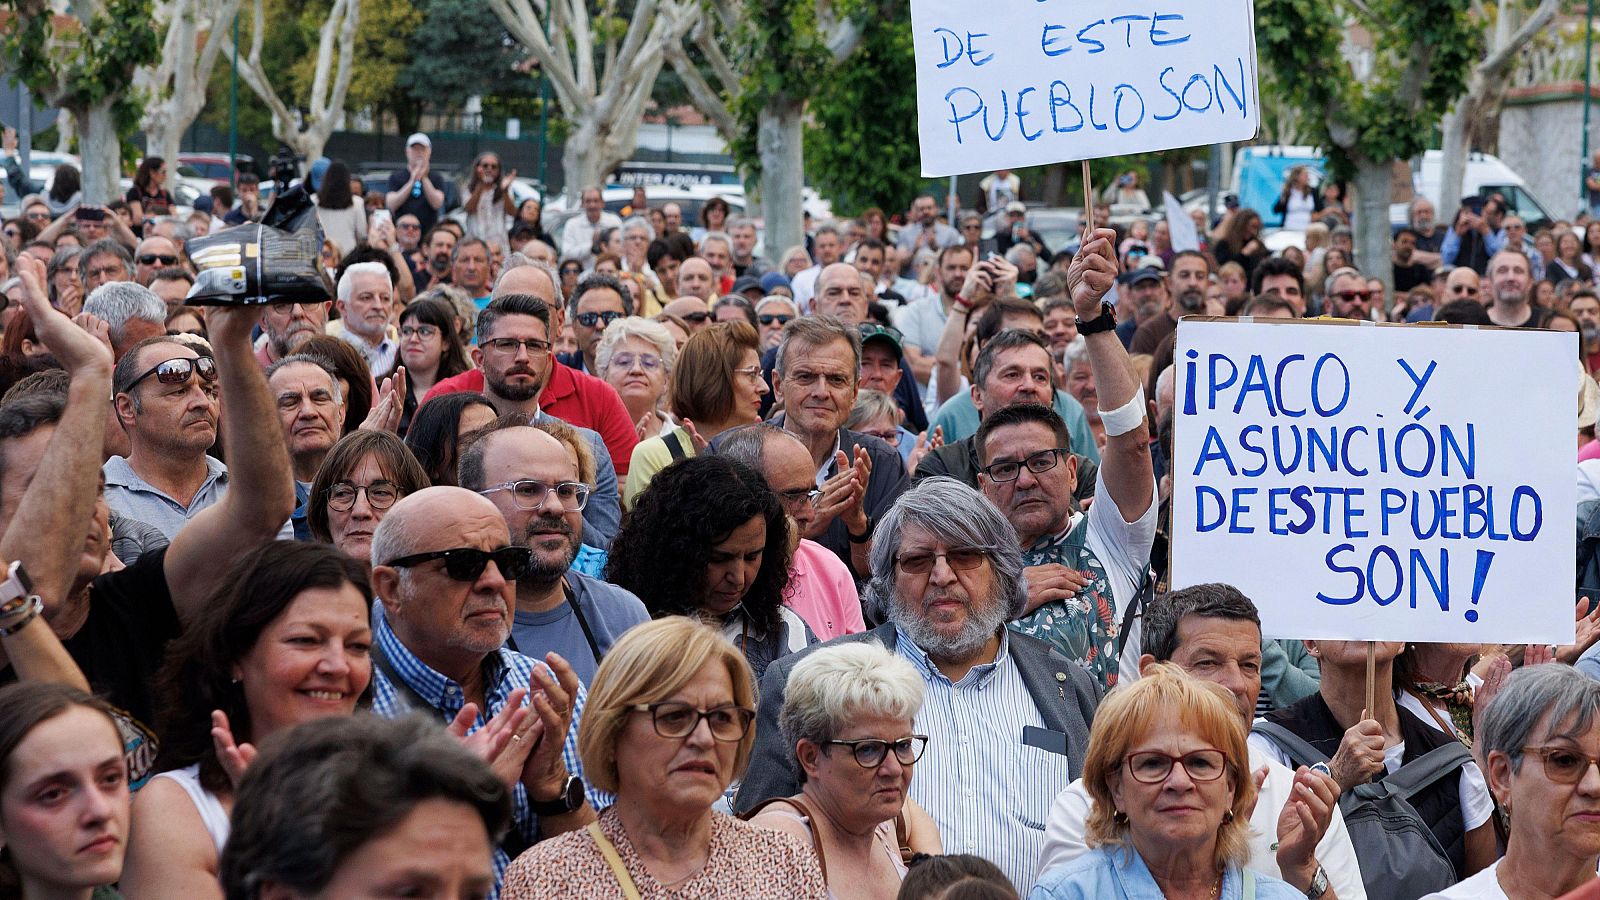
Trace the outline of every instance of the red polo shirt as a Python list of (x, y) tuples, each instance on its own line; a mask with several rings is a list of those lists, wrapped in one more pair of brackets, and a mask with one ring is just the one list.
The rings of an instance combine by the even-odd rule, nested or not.
[[(637, 441), (636, 430), (617, 392), (605, 381), (551, 360), (551, 373), (538, 402), (542, 411), (569, 424), (593, 430), (601, 436), (609, 452), (619, 479), (626, 477), (631, 456)], [(482, 369), (473, 369), (435, 384), (423, 398), (424, 403), (440, 395), (457, 392), (483, 392), (485, 381)]]

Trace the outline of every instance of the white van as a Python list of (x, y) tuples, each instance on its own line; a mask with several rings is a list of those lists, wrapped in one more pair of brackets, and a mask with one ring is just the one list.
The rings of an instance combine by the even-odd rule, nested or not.
[[(1472, 152), (1467, 159), (1461, 193), (1462, 198), (1483, 197), (1498, 193), (1505, 197), (1511, 212), (1524, 220), (1531, 234), (1557, 220), (1548, 206), (1532, 194), (1524, 179), (1496, 156)], [(1443, 157), (1442, 150), (1429, 150), (1412, 163), (1413, 185), (1417, 194), (1428, 197), (1435, 204), (1437, 220), (1442, 224), (1448, 224), (1454, 219), (1456, 210), (1438, 209)], [(1409, 203), (1391, 204), (1391, 224), (1398, 226), (1407, 224)]]

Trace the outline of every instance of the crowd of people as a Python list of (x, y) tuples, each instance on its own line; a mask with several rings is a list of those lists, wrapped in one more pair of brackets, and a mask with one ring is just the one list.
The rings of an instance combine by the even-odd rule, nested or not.
[[(1525, 253), (1492, 199), (1440, 229), (1422, 200), (1396, 248), (1395, 270), (1429, 269), (1400, 301), (1353, 267), (1342, 206), (1291, 174), (1278, 215), (1306, 220), (1307, 247), (1267, 254), (1253, 209), (1202, 222), (1203, 249), (1173, 252), (1166, 221), (1110, 226), (1111, 205), (1139, 207), (1138, 175), (1119, 177), (1073, 250), (1031, 233), (1012, 172), (985, 180), (985, 204), (1007, 222), (991, 239), (970, 215), (944, 221), (933, 197), (809, 228), (805, 245), (758, 256), (758, 225), (711, 201), (694, 224), (640, 190), (619, 217), (593, 186), (553, 237), (535, 200), (517, 204), (498, 156), (481, 154), (461, 186), (432, 171), (429, 137), (413, 134), (387, 189), (364, 197), (341, 161), (317, 161), (301, 182), (315, 196), (328, 278), (324, 302), (192, 306), (188, 240), (263, 214), (256, 183), (197, 217), (174, 219), (162, 159), (146, 159), (127, 200), (104, 209), (40, 195), (4, 226), (0, 436), (0, 897), (854, 898), (1543, 898), (1600, 895), (1600, 612), (1576, 602), (1578, 643), (1562, 647), (1264, 640), (1254, 601), (1225, 583), (1167, 589), (1176, 322), (1185, 315), (1408, 317), (1448, 320), (1538, 327), (1579, 311), (1591, 288), (1538, 294), (1538, 273), (1593, 277), (1579, 226)], [(1578, 415), (1592, 441), (1600, 387)]]

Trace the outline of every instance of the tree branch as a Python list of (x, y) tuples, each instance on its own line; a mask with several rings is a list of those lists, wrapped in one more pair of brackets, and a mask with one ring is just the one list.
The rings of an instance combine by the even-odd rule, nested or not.
[(1504, 45), (1494, 49), (1486, 59), (1476, 68), (1488, 78), (1494, 78), (1504, 67), (1508, 65), (1520, 50), (1551, 22), (1560, 11), (1562, 4), (1561, 0), (1541, 0), (1540, 4), (1511, 36)]

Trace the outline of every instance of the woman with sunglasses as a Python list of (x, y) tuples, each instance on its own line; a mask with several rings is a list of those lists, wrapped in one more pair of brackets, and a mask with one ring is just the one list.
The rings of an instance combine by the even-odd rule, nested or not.
[(217, 877), (221, 850), (228, 837), (236, 783), (257, 746), (274, 734), (313, 719), (351, 715), (367, 698), (372, 675), (369, 605), (372, 599), (366, 564), (317, 543), (273, 541), (244, 554), (200, 616), (171, 647), (157, 683), (160, 693), (158, 773), (139, 793), (133, 809), (133, 828), (120, 888), (130, 900), (146, 897), (221, 898)]
[(339, 440), (330, 451), (316, 474), (307, 503), (307, 522), (314, 539), (331, 544), (344, 554), (365, 566), (371, 565), (371, 542), (378, 525), (391, 507), (402, 497), (430, 486), (426, 473), (402, 441), (391, 432), (361, 429)]
[(569, 900), (614, 900), (619, 897), (739, 897), (745, 900), (823, 900), (828, 894), (812, 848), (795, 837), (734, 819), (711, 809), (730, 783), (744, 773), (754, 741), (754, 680), (741, 654), (712, 629), (679, 616), (638, 625), (623, 635), (605, 657), (593, 681), (579, 728), (579, 750), (586, 779), (593, 788), (616, 793), (616, 801), (589, 827), (540, 842), (517, 859), (507, 871), (500, 896), (506, 900), (560, 897)]
[(1476, 749), (1486, 767), (1488, 782), (1508, 823), (1505, 855), (1490, 867), (1448, 889), (1430, 896), (1444, 900), (1525, 900), (1563, 896), (1595, 880), (1600, 854), (1600, 772), (1593, 767), (1600, 752), (1600, 683), (1565, 665), (1546, 664), (1525, 667), (1512, 675), (1481, 716)]
[[(400, 318), (400, 348), (396, 364), (405, 368), (407, 392), (397, 433), (403, 438), (407, 433), (412, 419), (422, 399), (438, 381), (458, 375), (472, 368), (464, 347), (456, 330), (453, 310), (445, 299), (430, 294), (416, 299), (406, 306)], [(393, 377), (395, 373), (392, 369), (381, 378), (379, 382)]]
[(1249, 817), (1258, 793), (1248, 760), (1244, 728), (1231, 696), (1219, 685), (1191, 678), (1175, 666), (1164, 664), (1147, 669), (1141, 679), (1112, 692), (1097, 710), (1083, 767), (1083, 781), (1093, 801), (1086, 825), (1086, 842), (1095, 850), (1044, 872), (1029, 896), (1035, 900), (1120, 900), (1151, 897), (1216, 900), (1299, 900), (1306, 895), (1278, 879), (1242, 868), (1249, 855)]
[(505, 253), (508, 249), (508, 217), (518, 214), (518, 208), (510, 190), (516, 176), (515, 168), (503, 174), (500, 159), (494, 152), (483, 152), (475, 159), (469, 178), (469, 194), (465, 204), (467, 215), (465, 223), (468, 236), (481, 239)]
[(832, 897), (895, 898), (907, 870), (902, 850), (933, 854), (942, 853), (936, 825), (907, 795), (914, 768), (927, 744), (927, 736), (915, 734), (914, 719), (923, 702), (924, 684), (911, 664), (873, 641), (829, 645), (813, 652), (795, 666), (789, 679), (779, 723), (798, 763), (802, 790), (795, 797), (770, 800), (746, 817), (754, 824), (789, 833), (813, 845)]
[(606, 327), (595, 352), (595, 368), (621, 397), (641, 441), (668, 433), (677, 426), (664, 407), (667, 386), (677, 353), (673, 336), (664, 324), (634, 316), (620, 319)]

